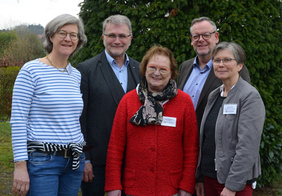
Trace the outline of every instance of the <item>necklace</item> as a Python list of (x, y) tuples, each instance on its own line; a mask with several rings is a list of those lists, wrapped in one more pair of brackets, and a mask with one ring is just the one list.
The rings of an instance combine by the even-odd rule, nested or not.
[(47, 54), (46, 58), (52, 66), (56, 68), (61, 72), (65, 72), (66, 71), (66, 67), (62, 70), (61, 70), (53, 64), (53, 63), (49, 58)]

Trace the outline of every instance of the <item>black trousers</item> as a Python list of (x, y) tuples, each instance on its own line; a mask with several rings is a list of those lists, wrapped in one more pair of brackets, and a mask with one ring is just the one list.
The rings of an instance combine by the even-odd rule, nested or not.
[[(105, 166), (102, 166), (98, 167), (93, 167), (94, 178), (92, 182), (88, 183), (87, 183), (83, 181), (82, 180), (81, 187), (82, 196), (104, 196), (105, 194), (104, 190), (105, 184)], [(125, 196), (124, 191), (122, 191), (122, 196)]]

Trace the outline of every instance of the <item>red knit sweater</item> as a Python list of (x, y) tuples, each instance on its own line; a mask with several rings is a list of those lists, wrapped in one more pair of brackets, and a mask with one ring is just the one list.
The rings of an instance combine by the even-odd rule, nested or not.
[[(133, 125), (129, 122), (130, 118), (137, 112), (141, 105), (136, 90), (133, 90), (125, 95), (120, 102), (115, 117), (109, 144), (106, 165), (106, 176), (105, 191), (124, 189), (126, 194), (137, 196), (140, 195), (144, 196), (157, 195), (173, 195), (177, 193), (178, 189), (182, 189), (193, 194), (195, 185), (195, 173), (198, 154), (198, 135), (195, 111), (191, 99), (187, 94), (180, 90), (175, 97), (164, 104), (164, 116), (176, 118), (176, 127), (152, 125), (143, 126)], [(125, 162), (123, 175), (121, 173), (122, 162), (125, 155)], [(122, 182), (120, 177), (123, 176)]]

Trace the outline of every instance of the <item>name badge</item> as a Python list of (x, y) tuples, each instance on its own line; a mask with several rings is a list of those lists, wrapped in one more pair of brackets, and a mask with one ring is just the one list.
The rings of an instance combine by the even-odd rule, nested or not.
[(163, 116), (163, 119), (161, 125), (162, 126), (176, 127), (176, 118), (174, 117), (169, 117)]
[(224, 104), (223, 113), (224, 114), (236, 114), (237, 110), (237, 104)]

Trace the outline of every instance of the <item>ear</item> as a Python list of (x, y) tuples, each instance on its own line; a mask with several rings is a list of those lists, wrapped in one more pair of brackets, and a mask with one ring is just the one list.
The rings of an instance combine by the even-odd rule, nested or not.
[(237, 69), (239, 73), (240, 72), (244, 65), (245, 64), (241, 63), (237, 65)]
[(216, 44), (219, 42), (219, 33), (217, 32), (215, 32)]
[(51, 35), (49, 38), (52, 43), (53, 43), (53, 37)]

